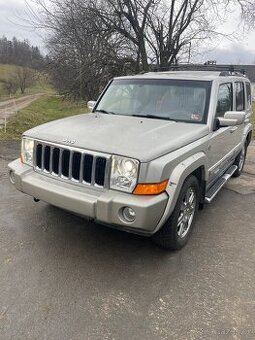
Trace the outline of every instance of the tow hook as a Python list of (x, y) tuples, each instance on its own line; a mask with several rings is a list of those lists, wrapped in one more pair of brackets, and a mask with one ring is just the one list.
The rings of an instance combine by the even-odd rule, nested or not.
[(35, 203), (40, 202), (40, 199), (38, 199), (34, 197), (34, 202), (37, 202)]

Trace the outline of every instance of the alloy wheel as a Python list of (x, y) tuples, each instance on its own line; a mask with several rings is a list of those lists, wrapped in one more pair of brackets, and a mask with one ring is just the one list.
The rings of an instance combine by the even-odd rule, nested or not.
[(195, 214), (197, 197), (196, 196), (196, 192), (193, 187), (189, 187), (183, 199), (182, 205), (181, 206), (179, 215), (178, 219), (177, 230), (178, 235), (180, 238), (184, 238), (187, 234), (188, 233), (192, 223)]

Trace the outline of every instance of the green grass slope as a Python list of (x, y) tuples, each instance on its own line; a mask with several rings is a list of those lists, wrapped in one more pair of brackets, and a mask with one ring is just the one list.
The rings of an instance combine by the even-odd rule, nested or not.
[[(0, 101), (7, 100), (10, 98), (15, 98), (20, 97), (22, 96), (20, 90), (18, 90), (16, 94), (10, 97), (6, 92), (3, 87), (3, 81), (8, 79), (12, 74), (15, 74), (15, 71), (18, 66), (14, 65), (2, 64), (0, 64)], [(24, 95), (40, 93), (44, 93), (51, 94), (55, 92), (50, 84), (50, 83), (47, 75), (37, 72), (36, 73), (36, 79), (35, 84), (31, 87), (27, 89)]]
[(3, 129), (0, 129), (0, 140), (20, 139), (22, 133), (31, 128), (43, 123), (57, 119), (77, 114), (86, 113), (87, 109), (84, 103), (75, 103), (66, 101), (59, 97), (53, 96), (44, 95), (35, 101), (30, 105), (16, 114), (11, 117), (10, 118), (7, 124), (7, 132), (5, 133)]

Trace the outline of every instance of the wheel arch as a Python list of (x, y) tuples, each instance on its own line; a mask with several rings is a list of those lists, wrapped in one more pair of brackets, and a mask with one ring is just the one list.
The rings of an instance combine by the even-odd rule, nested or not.
[(243, 134), (243, 141), (245, 142), (247, 146), (250, 144), (252, 137), (252, 125), (253, 124), (249, 123), (245, 126)]
[(169, 184), (166, 191), (167, 191), (169, 198), (165, 211), (160, 221), (155, 230), (156, 233), (163, 225), (170, 216), (174, 209), (179, 195), (182, 187), (185, 181), (190, 175), (194, 175), (198, 180), (200, 188), (202, 189), (200, 197), (200, 203), (204, 202), (203, 201), (203, 196), (205, 188), (205, 184), (208, 179), (208, 169), (207, 158), (204, 152), (200, 152), (189, 157), (181, 162), (175, 167), (170, 175), (169, 180)]
[(246, 144), (248, 147), (250, 143), (252, 138), (252, 129), (251, 132), (250, 130), (246, 136)]

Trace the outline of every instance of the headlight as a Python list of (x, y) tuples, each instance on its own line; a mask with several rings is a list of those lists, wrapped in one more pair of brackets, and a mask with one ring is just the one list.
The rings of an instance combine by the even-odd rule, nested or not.
[(32, 166), (33, 164), (33, 156), (34, 144), (34, 140), (26, 138), (22, 138), (21, 152), (21, 156), (22, 162)]
[(137, 183), (138, 171), (139, 163), (137, 160), (123, 157), (119, 156), (113, 156), (112, 159), (111, 175), (110, 184), (110, 188), (131, 193), (134, 189)]

